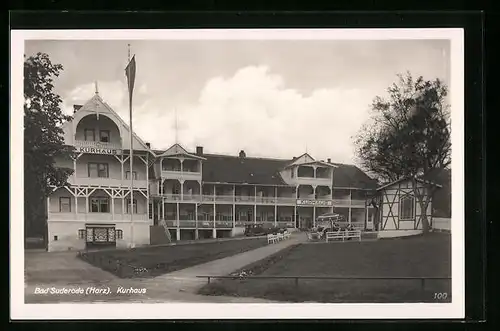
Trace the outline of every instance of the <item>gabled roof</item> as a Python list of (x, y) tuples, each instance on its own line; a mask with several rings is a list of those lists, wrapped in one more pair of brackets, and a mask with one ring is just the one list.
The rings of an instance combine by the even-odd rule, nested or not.
[(291, 160), (287, 161), (284, 167), (289, 167), (298, 164), (303, 164), (299, 162), (298, 161), (302, 158), (308, 158), (313, 161), (314, 161), (314, 158), (306, 152), (307, 153), (304, 153), (298, 157), (295, 157)]
[(281, 185), (286, 185), (279, 172), (287, 162), (286, 160), (281, 160), (260, 158), (229, 156), (222, 155), (204, 154), (206, 161), (203, 162), (203, 172), (202, 177), (205, 182), (215, 182), (239, 184)]
[[(300, 166), (304, 166), (317, 164), (329, 167), (336, 168), (337, 168), (337, 165), (330, 163), (322, 161), (311, 161), (313, 162), (309, 162), (298, 164)], [(287, 167), (294, 165), (292, 164)]]
[[(110, 114), (114, 115), (121, 125), (129, 132), (130, 132), (130, 127), (124, 121), (119, 114), (114, 111), (111, 107), (110, 105), (103, 101), (99, 94), (95, 94), (95, 95), (82, 105), (77, 105), (75, 108), (75, 113), (84, 110), (86, 110), (87, 106), (88, 105), (93, 102), (93, 103), (97, 103), (101, 104), (108, 110)], [(132, 131), (132, 134), (135, 139), (142, 145), (142, 147), (153, 154), (154, 154), (150, 148), (146, 144), (136, 133)], [(66, 123), (72, 122), (70, 121), (66, 122), (62, 125), (67, 125)]]
[(432, 182), (431, 181), (416, 177), (405, 177), (400, 179), (384, 185), (377, 188), (377, 191), (381, 190), (398, 183), (404, 181), (411, 180), (415, 180), (419, 182), (435, 186), (441, 188), (442, 186), (442, 185)]
[(158, 153), (157, 156), (165, 156), (163, 157), (172, 156), (187, 156), (187, 157), (201, 160), (205, 160), (206, 159), (202, 157), (188, 152), (181, 146), (177, 143), (176, 143), (165, 151), (163, 152)]

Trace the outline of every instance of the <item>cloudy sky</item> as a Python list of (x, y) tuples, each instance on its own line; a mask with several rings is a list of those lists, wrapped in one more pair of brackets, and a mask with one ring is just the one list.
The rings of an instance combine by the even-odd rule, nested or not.
[(449, 83), (449, 41), (439, 40), (373, 41), (250, 41), (196, 41), (192, 40), (150, 41), (54, 41), (38, 40), (25, 42), (25, 55), (46, 52), (53, 62), (63, 64), (64, 70), (56, 82), (56, 91), (63, 99), (65, 112), (72, 113), (73, 104), (82, 104), (94, 95), (96, 80), (101, 97), (128, 123), (128, 105), (126, 79), (124, 69), (127, 63), (127, 43), (131, 44), (131, 53), (136, 55), (137, 69), (133, 119), (134, 131), (145, 141), (150, 142), (155, 149), (164, 149), (175, 143), (175, 112), (178, 119), (178, 142), (190, 150), (199, 145), (204, 146), (205, 152), (236, 155), (242, 149), (250, 156), (289, 158), (308, 152), (317, 159), (331, 158), (335, 162), (354, 163), (353, 137), (368, 117), (370, 103), (375, 96), (384, 96), (388, 86), (396, 80), (396, 74), (408, 71), (428, 79), (440, 78)]

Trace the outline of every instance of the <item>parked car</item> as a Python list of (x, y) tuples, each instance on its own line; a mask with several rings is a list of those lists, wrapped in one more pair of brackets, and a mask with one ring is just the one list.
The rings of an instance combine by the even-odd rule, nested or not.
[(271, 226), (266, 225), (261, 223), (256, 223), (258, 224), (249, 224), (245, 226), (244, 235), (247, 236), (261, 236), (269, 234), (273, 234), (284, 233), (285, 229), (277, 227)]

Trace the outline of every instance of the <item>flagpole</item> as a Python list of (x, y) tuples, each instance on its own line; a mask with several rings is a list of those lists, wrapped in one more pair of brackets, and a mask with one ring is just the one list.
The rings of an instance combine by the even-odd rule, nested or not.
[[(132, 131), (133, 133), (132, 116), (132, 99), (133, 98), (129, 97), (129, 127), (130, 149), (130, 211), (131, 231), (130, 236), (131, 234), (131, 248), (135, 248), (134, 235), (134, 226), (133, 211), (134, 213), (133, 205), (134, 201), (133, 190), (133, 136)], [(128, 62), (130, 65), (130, 44), (128, 44)]]

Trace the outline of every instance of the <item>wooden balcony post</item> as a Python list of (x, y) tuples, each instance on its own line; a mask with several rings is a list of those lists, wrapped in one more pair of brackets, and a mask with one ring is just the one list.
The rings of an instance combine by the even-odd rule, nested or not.
[(176, 226), (179, 230), (180, 224), (179, 224), (180, 222), (180, 205), (178, 201), (176, 204), (176, 220), (177, 226)]
[(180, 187), (180, 200), (183, 201), (184, 199), (184, 183), (185, 181), (181, 179), (180, 181), (179, 179)]

